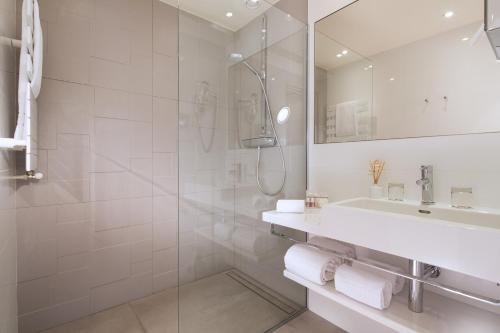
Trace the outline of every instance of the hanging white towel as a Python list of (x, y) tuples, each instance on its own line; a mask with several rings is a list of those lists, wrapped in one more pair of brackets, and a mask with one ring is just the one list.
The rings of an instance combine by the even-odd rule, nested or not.
[(346, 265), (342, 265), (337, 268), (335, 275), (335, 289), (340, 292), (358, 301), (378, 309), (384, 309), (389, 307), (392, 297), (392, 284), (384, 278), (359, 269), (359, 268)]
[(18, 91), (18, 104), (19, 106), (17, 123), (14, 138), (16, 140), (26, 140), (24, 128), (25, 124), (25, 114), (27, 99), (27, 89), (29, 81), (28, 75), (29, 63), (32, 61), (28, 51), (28, 38), (24, 37), (33, 32), (32, 31), (33, 19), (33, 13), (29, 11), (33, 9), (33, 0), (24, 0), (22, 6), (22, 23), (21, 21), (22, 29), (21, 36), (23, 36), (21, 45), (20, 54), (19, 76)]
[(285, 266), (288, 271), (312, 282), (320, 285), (324, 285), (329, 281), (333, 280), (336, 268), (337, 268), (338, 264), (333, 255), (327, 252), (319, 250), (303, 244), (295, 244), (289, 248), (284, 258)]
[(31, 81), (31, 87), (34, 97), (37, 98), (40, 94), (42, 78), (43, 58), (43, 33), (41, 25), (40, 14), (38, 0), (34, 0), (34, 15), (33, 38), (33, 73)]
[[(357, 263), (353, 263), (353, 267), (356, 267), (360, 269), (371, 273), (379, 276), (391, 282), (393, 289), (393, 294), (395, 295), (399, 293), (403, 290), (405, 283), (406, 278), (389, 273), (361, 264)], [(372, 259), (364, 258), (362, 260), (365, 262), (377, 265), (383, 268), (400, 273), (404, 273), (404, 270), (402, 268), (394, 266), (381, 262)]]

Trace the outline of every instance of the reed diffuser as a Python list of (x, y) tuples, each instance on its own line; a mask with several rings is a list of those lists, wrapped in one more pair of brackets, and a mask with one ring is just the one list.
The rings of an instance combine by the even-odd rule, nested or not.
[(374, 199), (382, 198), (383, 196), (383, 190), (382, 186), (379, 185), (379, 181), (382, 174), (385, 166), (385, 162), (380, 160), (373, 160), (369, 161), (369, 174), (371, 175), (373, 183), (370, 189), (370, 194), (371, 198), (376, 198)]

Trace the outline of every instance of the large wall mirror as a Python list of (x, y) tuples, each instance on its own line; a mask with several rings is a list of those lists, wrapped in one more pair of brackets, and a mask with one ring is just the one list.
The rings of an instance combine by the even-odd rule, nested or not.
[(325, 143), (492, 132), (500, 131), (500, 65), (484, 30), (484, 0), (359, 0), (315, 23), (315, 143)]

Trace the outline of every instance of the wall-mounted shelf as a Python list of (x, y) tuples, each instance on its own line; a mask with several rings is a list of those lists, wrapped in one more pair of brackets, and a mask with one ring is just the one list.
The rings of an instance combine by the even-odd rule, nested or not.
[(283, 275), (293, 281), (326, 298), (387, 327), (397, 332), (404, 333), (440, 332), (467, 333), (473, 332), (490, 333), (498, 333), (500, 325), (500, 316), (495, 314), (431, 292), (425, 292), (424, 313), (415, 313), (408, 310), (406, 297), (407, 293), (403, 292), (394, 297), (389, 308), (385, 310), (378, 310), (358, 302), (336, 291), (333, 282), (328, 283), (324, 286), (317, 285), (285, 270)]

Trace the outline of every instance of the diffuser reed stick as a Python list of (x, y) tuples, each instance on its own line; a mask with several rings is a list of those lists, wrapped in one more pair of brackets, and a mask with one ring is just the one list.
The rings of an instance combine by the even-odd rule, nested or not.
[(372, 177), (374, 185), (378, 185), (381, 175), (384, 169), (385, 163), (384, 161), (378, 160), (372, 160), (370, 161), (369, 162), (369, 173)]

